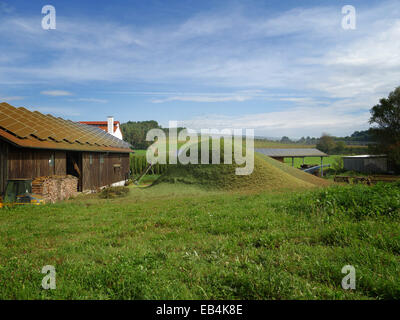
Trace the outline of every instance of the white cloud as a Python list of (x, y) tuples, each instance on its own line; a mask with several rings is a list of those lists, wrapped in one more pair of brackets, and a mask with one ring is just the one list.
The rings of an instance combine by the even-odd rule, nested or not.
[(81, 115), (80, 111), (69, 107), (50, 107), (42, 106), (36, 107), (36, 106), (32, 108), (28, 108), (32, 111), (38, 111), (45, 114), (47, 113), (53, 115), (61, 116), (63, 117), (68, 116), (73, 117), (77, 117)]
[(21, 96), (0, 96), (0, 101), (8, 102), (10, 101), (21, 100), (25, 98)]
[(360, 130), (368, 128), (369, 113), (365, 112), (358, 114), (349, 114), (345, 112), (339, 112), (326, 107), (317, 109), (313, 108), (301, 107), (303, 108), (295, 108), (283, 111), (261, 113), (236, 116), (229, 116), (218, 114), (209, 115), (188, 120), (179, 121), (179, 126), (184, 126), (196, 130), (208, 128), (223, 129), (255, 129), (256, 135), (260, 136), (279, 137), (285, 135), (297, 138), (308, 135), (313, 136), (319, 136), (324, 132), (336, 135), (350, 134), (355, 130)]
[(54, 96), (58, 97), (59, 96), (70, 96), (73, 94), (67, 91), (61, 90), (50, 90), (48, 91), (41, 91), (40, 93), (43, 95)]
[[(117, 82), (173, 83), (177, 88), (189, 85), (204, 85), (246, 89), (292, 88), (298, 90), (315, 90), (330, 96), (350, 97), (353, 92), (345, 88), (380, 87), (388, 91), (399, 76), (395, 69), (398, 65), (399, 55), (398, 27), (392, 23), (398, 18), (398, 11), (391, 1), (378, 6), (358, 10), (359, 23), (356, 32), (342, 31), (340, 6), (297, 8), (272, 16), (261, 10), (257, 16), (251, 16), (239, 8), (229, 8), (221, 12), (204, 12), (182, 21), (177, 20), (176, 25), (143, 27), (123, 25), (113, 21), (95, 22), (88, 19), (76, 21), (72, 18), (64, 18), (63, 23), (57, 26), (57, 32), (50, 34), (42, 31), (35, 18), (9, 18), (0, 22), (1, 37), (11, 42), (10, 52), (21, 44), (33, 52), (52, 50), (54, 54), (38, 64), (27, 65), (7, 63), (0, 66), (7, 78), (0, 77), (0, 83), (23, 78), (33, 81), (55, 82), (99, 80)], [(375, 72), (384, 67), (385, 77), (379, 77)], [(392, 25), (385, 23), (381, 21), (391, 21)]]
[(232, 96), (207, 96), (201, 95), (199, 96), (175, 96), (162, 99), (153, 99), (152, 102), (155, 103), (161, 103), (174, 101), (191, 102), (205, 102), (209, 103), (216, 102), (227, 102), (231, 101), (238, 102), (243, 102), (248, 100), (252, 98), (249, 96), (240, 96), (236, 95)]
[[(6, 17), (0, 21), (0, 38), (7, 47), (7, 54), (0, 52), (0, 83), (37, 83), (60, 87), (66, 83), (80, 84), (96, 81), (96, 85), (123, 84), (124, 88), (133, 87), (138, 83), (152, 86), (156, 91), (143, 93), (156, 103), (181, 101), (211, 103), (247, 102), (256, 99), (276, 100), (276, 107), (290, 104), (286, 113), (266, 113), (259, 119), (262, 123), (261, 127), (278, 129), (277, 124), (286, 130), (318, 130), (324, 126), (335, 131), (332, 125), (341, 130), (351, 127), (351, 123), (361, 127), (368, 110), (383, 96), (400, 84), (400, 8), (397, 1), (383, 1), (369, 6), (357, 6), (357, 30), (346, 31), (341, 28), (341, 8), (338, 4), (308, 8), (297, 8), (272, 15), (261, 9), (255, 12), (229, 7), (222, 11), (204, 12), (166, 25), (158, 24), (142, 26), (123, 25), (117, 21), (100, 21), (67, 17), (63, 17), (63, 23), (57, 25), (57, 32), (43, 32), (35, 17)], [(68, 91), (56, 90), (41, 92), (56, 96), (72, 95)], [(297, 127), (289, 127), (278, 119), (287, 116), (292, 126), (297, 118)], [(80, 98), (75, 101), (102, 103), (102, 99), (90, 98)], [(48, 58), (37, 61), (31, 58), (49, 53)], [(248, 123), (252, 125), (258, 116), (248, 116)], [(172, 92), (157, 92), (158, 88), (169, 88)], [(217, 94), (208, 93), (210, 87), (221, 92)], [(267, 122), (271, 118), (276, 122)]]
[(89, 98), (78, 98), (76, 99), (71, 99), (68, 101), (73, 101), (84, 102), (101, 103), (106, 103), (109, 101), (105, 99)]

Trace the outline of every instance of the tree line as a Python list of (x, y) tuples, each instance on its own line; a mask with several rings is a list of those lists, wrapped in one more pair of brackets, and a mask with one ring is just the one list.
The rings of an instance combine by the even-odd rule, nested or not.
[[(400, 87), (397, 87), (394, 91), (390, 92), (389, 97), (380, 99), (379, 103), (370, 109), (370, 113), (371, 115), (369, 121), (370, 126), (369, 130), (363, 131), (356, 131), (351, 137), (359, 141), (362, 140), (369, 142), (368, 147), (368, 152), (371, 154), (383, 154), (387, 155), (389, 160), (397, 171), (400, 171)], [(324, 134), (319, 140), (316, 146), (319, 150), (330, 153), (335, 150), (340, 142), (344, 142), (346, 140), (335, 141), (335, 137)]]
[[(159, 129), (163, 130), (168, 137), (169, 128), (164, 128), (160, 125), (159, 125), (157, 121), (153, 120), (147, 121), (129, 121), (125, 123), (121, 124), (121, 129), (123, 138), (126, 142), (130, 143), (133, 149), (137, 149), (142, 150), (146, 149), (154, 142), (146, 141), (146, 136), (148, 131), (152, 129)], [(176, 129), (179, 131), (185, 128), (180, 127)]]

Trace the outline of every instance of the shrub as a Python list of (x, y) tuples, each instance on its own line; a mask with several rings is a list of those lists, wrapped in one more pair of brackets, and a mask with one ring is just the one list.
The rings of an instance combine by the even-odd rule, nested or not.
[(344, 214), (353, 218), (360, 219), (369, 216), (381, 216), (400, 217), (400, 183), (378, 183), (377, 185), (371, 186), (362, 185), (344, 186), (336, 186), (317, 191), (311, 192), (304, 195), (296, 196), (290, 203), (290, 209), (297, 213), (301, 212), (306, 213), (324, 213), (330, 215), (339, 215)]
[(344, 166), (343, 162), (343, 158), (341, 157), (337, 157), (333, 162), (331, 166), (332, 168), (335, 172), (339, 172), (343, 171)]
[(101, 193), (99, 195), (100, 198), (105, 199), (111, 199), (113, 198), (126, 196), (129, 192), (129, 188), (122, 186), (118, 187), (111, 187), (103, 189)]

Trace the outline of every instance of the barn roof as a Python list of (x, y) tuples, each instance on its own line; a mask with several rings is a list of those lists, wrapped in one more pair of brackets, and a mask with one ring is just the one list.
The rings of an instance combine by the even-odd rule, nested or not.
[(325, 153), (317, 149), (313, 148), (289, 148), (285, 149), (275, 148), (265, 148), (261, 149), (255, 149), (255, 151), (271, 157), (326, 157), (329, 156)]
[(6, 103), (0, 103), (0, 137), (20, 147), (79, 151), (108, 152), (128, 153), (132, 151), (129, 144), (119, 139), (96, 127), (54, 117), (48, 114), (46, 115), (36, 111), (32, 112), (22, 107), (16, 108)]
[(374, 158), (385, 158), (388, 156), (386, 155), (383, 154), (379, 155), (364, 155), (348, 156), (342, 156), (343, 159), (357, 159)]

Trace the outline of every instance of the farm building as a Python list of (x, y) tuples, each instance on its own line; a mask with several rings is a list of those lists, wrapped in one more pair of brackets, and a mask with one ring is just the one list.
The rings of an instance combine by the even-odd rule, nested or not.
[(302, 158), (304, 163), (305, 157), (315, 157), (320, 158), (320, 172), (321, 178), (323, 175), (323, 158), (328, 156), (327, 154), (317, 149), (313, 148), (289, 148), (285, 149), (281, 148), (264, 148), (260, 149), (255, 149), (255, 151), (261, 153), (281, 162), (284, 162), (284, 158), (291, 158), (292, 162), (292, 167), (294, 167), (294, 158)]
[(314, 148), (289, 148), (285, 149), (277, 148), (264, 148), (260, 149), (255, 149), (255, 151), (261, 153), (279, 161), (284, 162), (284, 158), (292, 158), (292, 166), (294, 158), (302, 158), (304, 162), (304, 157), (320, 157), (322, 162), (323, 157), (329, 157), (326, 153)]
[(32, 112), (24, 108), (16, 108), (6, 103), (0, 103), (0, 193), (4, 192), (5, 185), (8, 179), (34, 179), (38, 177), (57, 175), (71, 175), (78, 178), (78, 191), (94, 190), (101, 187), (124, 182), (129, 176), (129, 155), (132, 151), (129, 144), (96, 127), (54, 117), (50, 115), (44, 115), (36, 111)]
[(344, 169), (350, 171), (354, 171), (362, 173), (386, 173), (388, 170), (388, 159), (386, 155), (359, 155), (355, 156), (347, 156), (343, 157), (343, 163)]
[(120, 128), (120, 122), (118, 121), (114, 121), (114, 118), (110, 115), (107, 120), (108, 121), (81, 121), (78, 123), (86, 124), (88, 125), (97, 127), (110, 134), (117, 138), (122, 140), (123, 138), (122, 132)]

